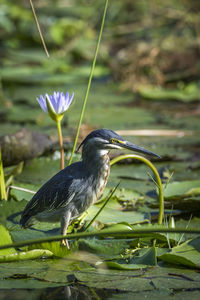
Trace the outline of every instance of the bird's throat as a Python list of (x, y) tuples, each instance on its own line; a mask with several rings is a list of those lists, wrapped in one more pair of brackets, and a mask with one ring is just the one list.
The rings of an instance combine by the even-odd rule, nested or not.
[(105, 187), (106, 186), (110, 171), (110, 159), (107, 150), (98, 150), (98, 153), (97, 151), (92, 153), (87, 151), (87, 156), (83, 155), (83, 161), (85, 166), (87, 166), (87, 172), (89, 172), (93, 179), (93, 182), (94, 192), (96, 195), (95, 199), (93, 199), (93, 204), (101, 195)]
[(103, 192), (108, 180), (109, 175), (110, 171), (110, 160), (108, 155), (106, 154), (101, 156), (101, 165), (99, 169), (98, 177), (96, 186), (96, 190), (97, 200), (100, 197)]

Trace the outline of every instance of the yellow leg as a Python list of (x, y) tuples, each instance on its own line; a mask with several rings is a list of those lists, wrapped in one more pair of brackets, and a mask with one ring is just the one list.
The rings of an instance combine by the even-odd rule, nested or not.
[[(71, 216), (71, 212), (69, 211), (67, 212), (63, 215), (63, 216), (61, 220), (61, 234), (63, 235), (67, 235), (67, 231), (70, 221)], [(70, 249), (69, 244), (67, 239), (63, 239), (61, 242), (61, 245), (67, 247), (69, 249)]]

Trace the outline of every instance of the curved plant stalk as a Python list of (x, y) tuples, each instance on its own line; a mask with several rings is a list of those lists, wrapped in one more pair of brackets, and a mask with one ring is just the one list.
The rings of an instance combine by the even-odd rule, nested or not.
[(87, 226), (84, 231), (85, 231), (90, 227), (101, 212), (104, 208), (108, 202), (115, 192), (118, 187), (120, 183), (120, 181), (113, 190), (112, 188), (112, 190), (108, 196), (107, 197), (107, 198), (101, 207), (93, 218)]
[(105, 4), (104, 9), (101, 26), (98, 39), (94, 57), (90, 73), (88, 84), (84, 99), (80, 117), (78, 125), (76, 134), (72, 151), (70, 159), (68, 164), (69, 166), (72, 162), (72, 161), (76, 148), (79, 134), (85, 110), (88, 97), (92, 79), (95, 67), (97, 56), (101, 40), (103, 30), (104, 26), (105, 20), (108, 4), (108, 0), (105, 0)]
[(10, 248), (18, 248), (35, 244), (42, 243), (57, 241), (60, 241), (67, 238), (69, 240), (83, 238), (88, 238), (96, 236), (106, 237), (107, 236), (111, 237), (114, 236), (120, 236), (120, 239), (127, 239), (127, 236), (131, 238), (136, 237), (141, 237), (141, 234), (148, 236), (153, 233), (175, 233), (196, 234), (200, 234), (200, 229), (196, 229), (174, 228), (166, 228), (162, 226), (158, 227), (158, 225), (154, 227), (156, 228), (143, 228), (131, 230), (130, 229), (120, 230), (119, 229), (115, 230), (104, 229), (100, 231), (86, 232), (70, 234), (64, 236), (64, 235), (49, 236), (49, 237), (34, 239), (27, 240), (19, 242), (12, 243), (4, 245), (0, 245), (0, 250)]
[(111, 161), (111, 165), (112, 165), (119, 161), (124, 159), (131, 158), (141, 161), (147, 165), (152, 171), (154, 173), (158, 189), (159, 210), (158, 223), (160, 225), (162, 224), (164, 215), (164, 196), (162, 184), (161, 179), (157, 170), (153, 164), (147, 159), (146, 158), (139, 155), (132, 154), (128, 154), (126, 155), (122, 155), (115, 158)]
[(33, 4), (32, 0), (29, 0), (32, 11), (35, 21), (40, 37), (44, 48), (46, 54), (49, 59), (49, 54), (44, 40), (40, 27), (37, 17)]

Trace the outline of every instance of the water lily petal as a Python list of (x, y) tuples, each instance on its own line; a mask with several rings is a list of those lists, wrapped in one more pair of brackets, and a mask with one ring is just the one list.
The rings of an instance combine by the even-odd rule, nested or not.
[(58, 103), (57, 98), (57, 94), (54, 90), (54, 92), (50, 99), (52, 104), (55, 111), (56, 114), (57, 112), (57, 101)]
[(38, 102), (40, 106), (44, 112), (48, 112), (47, 111), (46, 101), (42, 95), (40, 95), (40, 98), (36, 98), (36, 99)]
[(68, 104), (69, 96), (69, 92), (66, 92), (66, 95), (64, 95), (65, 100), (64, 105), (64, 110), (67, 110), (69, 106)]
[(74, 92), (69, 99), (69, 92), (66, 92), (66, 94), (54, 91), (53, 94), (54, 95), (49, 95), (46, 93), (44, 98), (41, 94), (39, 98), (36, 98), (42, 109), (46, 112), (50, 113), (47, 108), (46, 98), (47, 96), (49, 100), (51, 105), (51, 114), (60, 115), (64, 113), (69, 107), (70, 106), (74, 96)]
[(70, 106), (74, 97), (74, 91), (68, 101), (68, 108)]
[(59, 114), (64, 112), (63, 109), (63, 105), (65, 100), (64, 97), (63, 92), (61, 92), (59, 96), (58, 106), (57, 107), (57, 113)]

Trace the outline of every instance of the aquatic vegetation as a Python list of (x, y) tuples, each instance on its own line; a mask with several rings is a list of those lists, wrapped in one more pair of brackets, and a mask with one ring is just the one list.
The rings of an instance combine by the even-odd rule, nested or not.
[(46, 92), (45, 96), (41, 95), (40, 96), (37, 100), (41, 108), (44, 112), (48, 113), (51, 118), (56, 122), (58, 133), (60, 149), (61, 160), (60, 161), (60, 169), (64, 169), (64, 156), (63, 141), (61, 125), (61, 121), (63, 118), (64, 114), (69, 108), (71, 104), (74, 97), (74, 93), (73, 92), (69, 98), (69, 92), (66, 92), (66, 94), (54, 91), (53, 95), (48, 95)]

